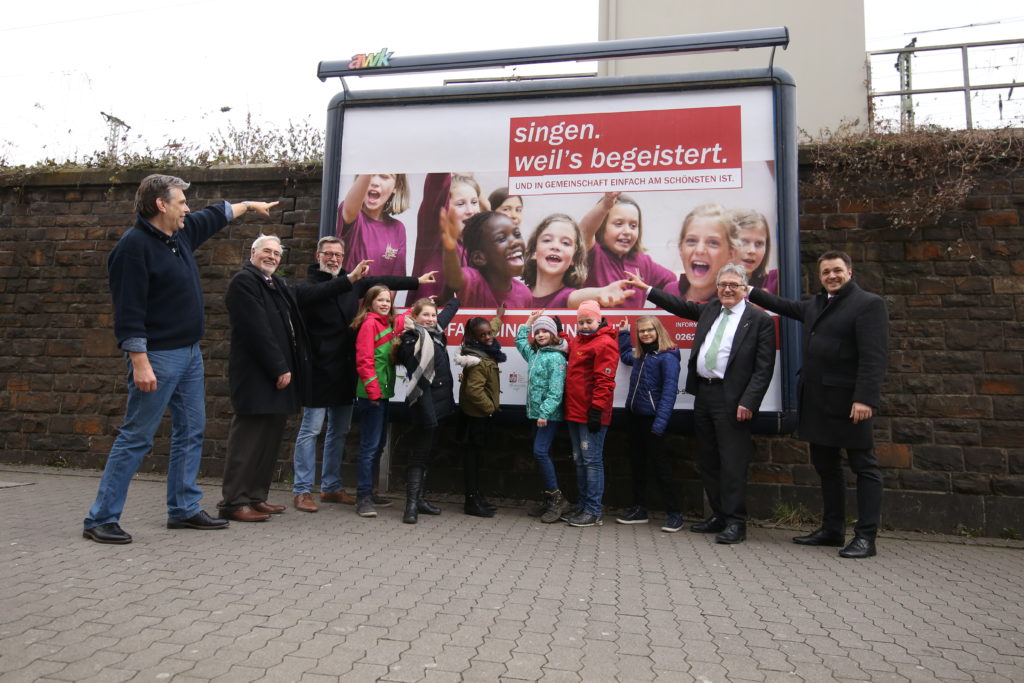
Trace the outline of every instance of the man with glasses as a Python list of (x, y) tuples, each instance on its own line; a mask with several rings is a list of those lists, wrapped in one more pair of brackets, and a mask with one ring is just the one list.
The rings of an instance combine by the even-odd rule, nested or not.
[(702, 480), (712, 514), (708, 519), (691, 527), (691, 532), (716, 533), (716, 543), (733, 544), (746, 540), (746, 513), (745, 495), (748, 466), (754, 451), (750, 425), (769, 386), (774, 370), (776, 345), (775, 326), (770, 316), (745, 301), (747, 274), (743, 265), (727, 264), (717, 274), (717, 297), (706, 303), (689, 302), (647, 285), (635, 275), (627, 275), (631, 284), (647, 291), (648, 301), (680, 317), (696, 321), (697, 326), (689, 359), (685, 390), (695, 396), (694, 416)]
[[(364, 277), (354, 282), (352, 290), (340, 293), (326, 289), (334, 279), (346, 273), (342, 268), (345, 252), (343, 240), (327, 235), (317, 242), (316, 263), (309, 265), (307, 277), (297, 285), (297, 297), (310, 339), (312, 368), (311, 395), (305, 406), (295, 445), (293, 462), (294, 474), (293, 492), (295, 509), (306, 512), (319, 511), (311, 493), (315, 482), (316, 441), (326, 421), (327, 429), (324, 439), (320, 491), (320, 502), (355, 504), (355, 499), (342, 488), (341, 465), (345, 439), (350, 427), (355, 393), (354, 331), (350, 327), (360, 300), (371, 287), (381, 284), (395, 290), (413, 290), (423, 283), (434, 282), (434, 273), (427, 273), (419, 278), (398, 276)], [(375, 506), (386, 506), (390, 501), (375, 494)], [(359, 263), (372, 271), (370, 260)]]

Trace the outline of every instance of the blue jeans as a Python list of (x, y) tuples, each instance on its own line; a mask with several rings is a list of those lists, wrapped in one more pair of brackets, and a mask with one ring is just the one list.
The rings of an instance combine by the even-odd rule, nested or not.
[(200, 501), (203, 495), (196, 483), (201, 460), (205, 419), (204, 366), (199, 344), (172, 350), (148, 351), (148, 358), (157, 380), (157, 390), (144, 393), (135, 386), (130, 358), (126, 355), (128, 374), (128, 397), (125, 417), (107, 459), (96, 498), (84, 522), (84, 529), (119, 521), (125, 504), (129, 485), (144, 457), (152, 448), (154, 436), (166, 409), (170, 409), (172, 428), (167, 473), (166, 494), (169, 520), (178, 521), (190, 518), (201, 511)]
[(362, 498), (371, 495), (379, 476), (380, 459), (386, 442), (389, 402), (382, 399), (375, 404), (368, 399), (359, 398), (356, 405), (360, 420), (360, 442), (357, 469), (357, 497)]
[(293, 487), (293, 494), (311, 493), (315, 481), (316, 441), (326, 418), (327, 428), (324, 440), (321, 479), (321, 493), (338, 492), (342, 488), (341, 465), (346, 436), (350, 428), (353, 409), (352, 404), (323, 407), (307, 407), (303, 409), (303, 414), (295, 444), (293, 463), (294, 478)]
[(551, 446), (560, 425), (560, 421), (549, 420), (546, 427), (535, 427), (535, 433), (533, 445), (533, 454), (538, 466), (542, 486), (544, 491), (554, 491), (558, 489), (558, 483), (550, 453)]
[(587, 513), (599, 516), (602, 514), (602, 502), (604, 486), (604, 477), (603, 446), (608, 427), (603, 425), (597, 433), (590, 433), (586, 424), (571, 421), (567, 421), (577, 475), (577, 482), (579, 493), (579, 506)]

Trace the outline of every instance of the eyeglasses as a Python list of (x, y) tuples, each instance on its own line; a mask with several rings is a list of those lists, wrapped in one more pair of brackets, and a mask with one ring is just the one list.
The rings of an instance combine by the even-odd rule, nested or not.
[(329, 260), (334, 259), (340, 260), (344, 258), (344, 252), (331, 252), (321, 251), (320, 254), (324, 256), (324, 258)]
[(718, 283), (717, 286), (719, 289), (728, 290), (736, 290), (744, 288), (744, 285), (737, 283)]

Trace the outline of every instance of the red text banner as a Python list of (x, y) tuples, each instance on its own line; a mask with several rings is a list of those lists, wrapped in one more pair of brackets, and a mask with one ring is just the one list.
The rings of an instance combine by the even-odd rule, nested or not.
[(599, 192), (742, 188), (741, 108), (737, 106), (711, 107), (511, 118), (510, 122), (509, 155), (509, 190), (511, 194), (523, 195), (587, 193)]

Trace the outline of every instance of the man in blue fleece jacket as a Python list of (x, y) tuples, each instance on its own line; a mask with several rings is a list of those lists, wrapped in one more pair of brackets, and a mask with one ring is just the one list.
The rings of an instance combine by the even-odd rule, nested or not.
[(136, 220), (108, 256), (108, 275), (114, 306), (114, 326), (119, 348), (124, 351), (128, 374), (128, 399), (125, 417), (106, 462), (96, 499), (84, 521), (84, 537), (100, 543), (127, 544), (133, 540), (119, 525), (129, 485), (144, 456), (150, 451), (165, 409), (170, 408), (172, 428), (167, 477), (168, 528), (213, 530), (227, 527), (227, 521), (212, 518), (200, 507), (201, 492), (195, 483), (201, 459), (205, 419), (204, 367), (199, 345), (204, 329), (203, 294), (193, 251), (237, 217), (251, 210), (265, 217), (278, 202), (218, 203), (191, 214), (184, 193), (190, 184), (177, 177), (154, 174), (142, 180), (135, 197)]

